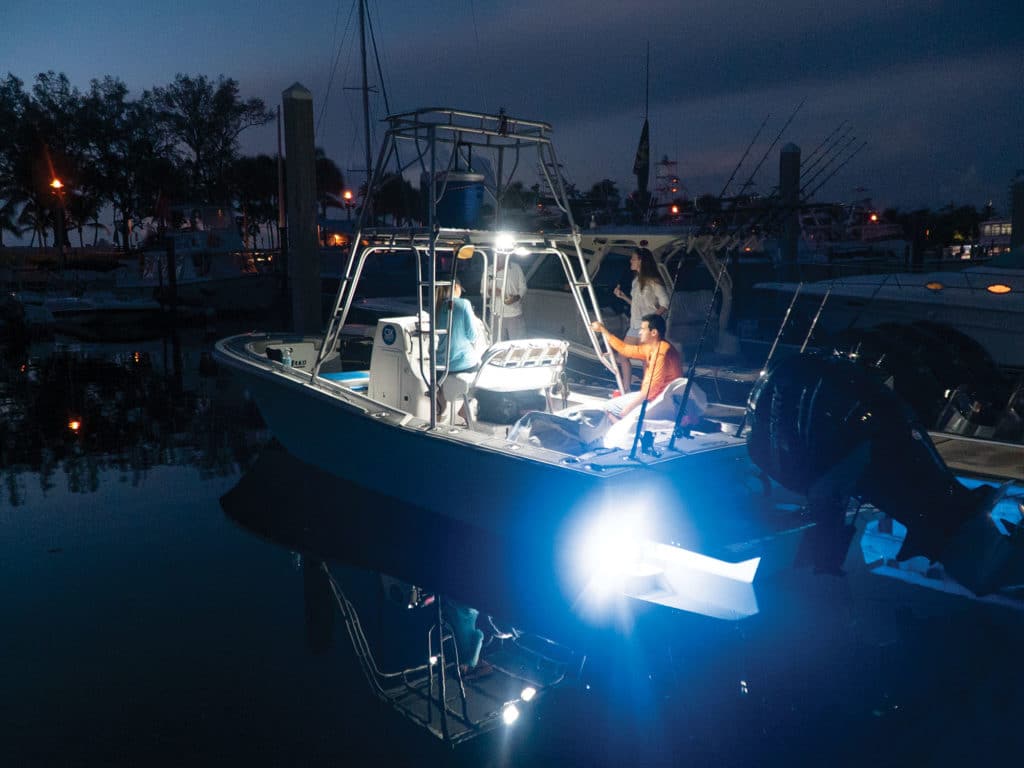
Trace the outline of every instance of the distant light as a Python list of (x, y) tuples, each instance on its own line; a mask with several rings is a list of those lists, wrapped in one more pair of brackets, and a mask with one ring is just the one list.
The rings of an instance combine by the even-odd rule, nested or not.
[(680, 211), (679, 206), (674, 204), (673, 204), (670, 209), (671, 214), (674, 215), (678, 215)]
[(56, 190), (61, 190), (64, 186), (63, 182), (58, 178), (55, 177), (50, 183), (50, 187)]
[(535, 688), (531, 686), (526, 686), (522, 691), (520, 697), (523, 702), (529, 702), (536, 696), (537, 692)]
[(940, 291), (944, 289), (944, 286), (941, 282), (933, 281), (925, 284), (926, 288), (931, 291), (936, 292)]
[(877, 213), (871, 213), (869, 218), (871, 222), (877, 223), (879, 221), (879, 217)]
[(520, 713), (517, 707), (513, 704), (510, 703), (505, 705), (502, 711), (502, 720), (507, 725), (512, 725), (519, 717)]
[(514, 249), (516, 245), (516, 241), (513, 235), (509, 233), (502, 232), (497, 234), (495, 241), (495, 248), (499, 251), (510, 251)]
[(82, 425), (80, 420), (76, 419), (72, 419), (68, 421), (68, 428), (72, 431), (77, 433), (80, 429)]
[(1000, 295), (1009, 293), (1013, 290), (1009, 285), (996, 283), (998, 284), (991, 284), (986, 287), (986, 290), (991, 293)]
[(353, 192), (350, 190), (344, 190), (342, 197), (346, 201), (351, 201), (353, 198)]

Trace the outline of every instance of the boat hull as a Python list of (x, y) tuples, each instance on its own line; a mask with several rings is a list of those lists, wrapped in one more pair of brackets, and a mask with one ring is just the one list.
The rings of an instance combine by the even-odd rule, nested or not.
[[(255, 363), (229, 351), (229, 346), (243, 344), (245, 336), (219, 342), (215, 355), (241, 375), (271, 431), (291, 455), (345, 480), (427, 510), (530, 545), (547, 556), (560, 551), (594, 520), (607, 516), (642, 514), (649, 538), (735, 562), (766, 554), (763, 547), (747, 547), (750, 541), (768, 542), (777, 534), (804, 525), (804, 521), (779, 513), (779, 502), (794, 500), (778, 486), (768, 495), (758, 471), (747, 457), (745, 441), (722, 434), (680, 440), (680, 450), (657, 457), (642, 455), (631, 461), (626, 450), (580, 459), (464, 429), (430, 425), (324, 381), (311, 382), (307, 373), (272, 363)], [(791, 549), (781, 556), (791, 562)], [(345, 500), (336, 500), (342, 512)]]

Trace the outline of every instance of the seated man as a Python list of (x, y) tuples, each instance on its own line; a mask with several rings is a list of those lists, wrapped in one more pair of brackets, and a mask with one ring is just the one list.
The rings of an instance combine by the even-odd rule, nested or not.
[(611, 399), (605, 408), (614, 419), (619, 419), (642, 404), (645, 399), (652, 400), (660, 394), (670, 382), (682, 376), (682, 359), (676, 348), (664, 340), (666, 326), (664, 317), (653, 313), (642, 316), (639, 332), (640, 344), (627, 344), (609, 332), (601, 322), (595, 321), (592, 325), (593, 331), (603, 333), (606, 342), (613, 350), (626, 357), (645, 361), (644, 376), (640, 391), (626, 394)]

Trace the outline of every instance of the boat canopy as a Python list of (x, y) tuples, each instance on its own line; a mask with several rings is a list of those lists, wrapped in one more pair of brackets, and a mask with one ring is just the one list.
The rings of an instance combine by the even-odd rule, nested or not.
[[(592, 285), (580, 241), (551, 139), (551, 127), (545, 123), (511, 117), (502, 113), (492, 115), (449, 109), (429, 108), (387, 117), (388, 125), (335, 298), (323, 345), (313, 370), (314, 378), (345, 326), (367, 258), (373, 254), (408, 250), (416, 253), (417, 304), (419, 322), (429, 345), (425, 359), (434, 361), (438, 336), (446, 331), (435, 324), (435, 289), (452, 285), (457, 278), (459, 262), (481, 253), (486, 267), (496, 260), (542, 253), (556, 255), (563, 268), (567, 284), (599, 360), (618, 380), (619, 374), (611, 351), (590, 327), (592, 321), (601, 319), (599, 302)], [(449, 227), (439, 214), (450, 179), (471, 174), (493, 201), (500, 202), (515, 170), (524, 161), (537, 164), (546, 192), (568, 220), (569, 236), (535, 232), (503, 231), (500, 219), (501, 204), (496, 205), (497, 226), (488, 230)], [(425, 226), (397, 228), (379, 226), (374, 204), (379, 190), (392, 173), (383, 169), (396, 168), (400, 177), (418, 167), (427, 183)], [(434, 392), (448, 372), (443, 365), (424, 372), (424, 378)], [(490, 175), (473, 173), (483, 167), (496, 170), (489, 185), (486, 180)], [(486, 318), (489, 297), (484, 296), (483, 314)], [(431, 408), (431, 424), (436, 424), (436, 409)], [(403, 143), (414, 150), (400, 152)], [(513, 168), (506, 177), (505, 167)]]

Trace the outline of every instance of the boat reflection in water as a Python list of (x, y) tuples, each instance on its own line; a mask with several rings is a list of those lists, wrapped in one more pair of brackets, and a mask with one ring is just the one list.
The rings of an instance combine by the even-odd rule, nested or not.
[[(547, 693), (578, 677), (586, 657), (557, 642), (496, 619), (489, 611), (496, 604), (508, 607), (507, 592), (493, 585), (503, 566), (499, 546), (468, 530), (336, 479), (270, 446), (238, 484), (220, 500), (225, 513), (244, 528), (296, 552), (302, 565), (307, 644), (313, 653), (325, 653), (332, 644), (340, 621), (373, 696), (444, 742), (455, 745), (500, 727), (513, 725), (526, 709), (535, 709)], [(350, 591), (351, 566), (380, 572), (376, 606), (359, 605), (370, 591), (356, 582)], [(368, 612), (376, 619), (370, 626), (361, 619)], [(464, 600), (486, 607), (486, 612), (470, 606)], [(343, 561), (341, 566), (327, 565), (330, 560)]]

